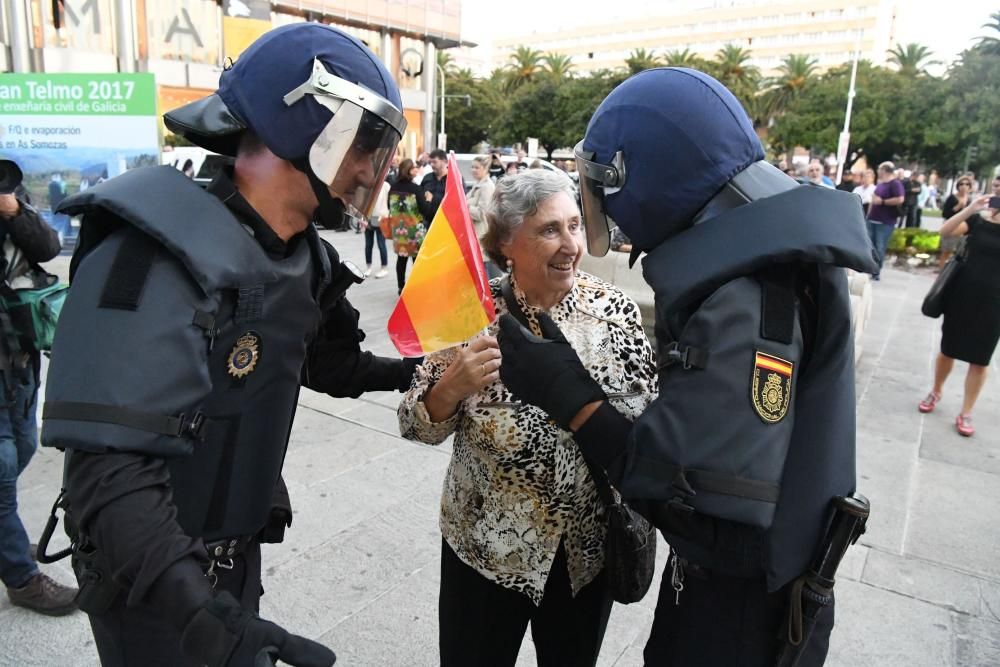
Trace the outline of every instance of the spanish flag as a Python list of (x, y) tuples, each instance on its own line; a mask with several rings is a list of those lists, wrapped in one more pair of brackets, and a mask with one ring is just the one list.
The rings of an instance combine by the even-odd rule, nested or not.
[(417, 256), (410, 276), (388, 321), (388, 333), (397, 350), (405, 357), (418, 357), (462, 343), (490, 324), (496, 315), (478, 241), (474, 231), (465, 196), (462, 177), (453, 153), (451, 152), (445, 194)]

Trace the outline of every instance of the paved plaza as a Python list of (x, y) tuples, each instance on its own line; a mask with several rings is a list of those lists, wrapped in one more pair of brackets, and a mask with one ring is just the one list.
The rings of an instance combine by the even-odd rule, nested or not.
[[(922, 317), (918, 308), (933, 276), (888, 269), (874, 286), (874, 309), (864, 335), (864, 353), (858, 368), (858, 489), (871, 499), (873, 510), (868, 532), (849, 552), (838, 581), (837, 623), (827, 664), (833, 667), (982, 667), (1000, 665), (1000, 379), (994, 372), (975, 411), (978, 435), (968, 440), (956, 435), (952, 423), (959, 408), (965, 365), (959, 363), (936, 413), (920, 416), (915, 406), (928, 390), (941, 322)], [(284, 544), (265, 547), (262, 616), (334, 648), (342, 665), (429, 666), (437, 664), (436, 610), (441, 539), (437, 525), (438, 501), (451, 447), (419, 445), (399, 438), (395, 410), (400, 394), (380, 392), (355, 400), (337, 399), (303, 390), (284, 472), (296, 513)], [(96, 652), (84, 614), (52, 619), (13, 607), (0, 595), (0, 666), (97, 665)], [(640, 666), (659, 581), (643, 602), (614, 609), (598, 665)], [(37, 539), (61, 483), (61, 455), (41, 449), (19, 482), (20, 513), (33, 539)], [(369, 336), (364, 346), (378, 354), (394, 355), (384, 324), (397, 298), (390, 248), (390, 276), (352, 288), (349, 297), (362, 314), (361, 325)], [(363, 266), (363, 235), (323, 232), (346, 257)], [(43, 569), (61, 581), (72, 581), (68, 560)], [(535, 665), (532, 642), (526, 639), (517, 665)], [(49, 264), (65, 273), (68, 256)]]

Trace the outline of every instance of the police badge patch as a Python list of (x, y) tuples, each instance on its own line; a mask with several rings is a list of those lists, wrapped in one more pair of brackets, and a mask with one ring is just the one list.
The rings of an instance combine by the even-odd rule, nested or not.
[(780, 421), (785, 417), (790, 401), (792, 386), (793, 363), (780, 358), (756, 351), (752, 379), (751, 397), (753, 406), (759, 417), (766, 423), (772, 424)]
[(257, 333), (251, 331), (242, 335), (236, 342), (228, 358), (228, 373), (235, 378), (244, 378), (254, 370), (260, 358), (260, 339)]

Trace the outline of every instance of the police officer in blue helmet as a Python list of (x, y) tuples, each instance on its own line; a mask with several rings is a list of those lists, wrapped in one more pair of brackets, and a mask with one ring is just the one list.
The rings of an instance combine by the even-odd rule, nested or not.
[(671, 549), (645, 654), (646, 665), (711, 666), (822, 665), (833, 621), (835, 571), (844, 552), (863, 530), (869, 506), (855, 491), (855, 415), (853, 338), (845, 267), (867, 273), (876, 268), (859, 201), (846, 193), (800, 186), (768, 163), (748, 116), (733, 95), (715, 79), (689, 68), (660, 68), (636, 74), (613, 91), (598, 108), (575, 151), (590, 254), (605, 255), (615, 225), (633, 241), (632, 263), (642, 254), (643, 277), (654, 292), (660, 395), (633, 424), (614, 410), (553, 323), (544, 324), (545, 338), (534, 337), (511, 319), (501, 320), (502, 380), (521, 399), (545, 409), (559, 424), (570, 430), (589, 461), (608, 470), (624, 496), (662, 532)]
[[(358, 315), (344, 294), (362, 276), (318, 236), (313, 220), (337, 227), (345, 214), (368, 215), (405, 127), (398, 89), (387, 70), (360, 41), (327, 25), (304, 23), (275, 29), (258, 39), (221, 77), (217, 93), (167, 114), (166, 125), (195, 144), (234, 158), (234, 166), (223, 171), (204, 191), (171, 167), (135, 169), (64, 201), (59, 211), (84, 217), (71, 268), (72, 283), (52, 352), (44, 413), (43, 444), (66, 450), (65, 492), (56, 505), (65, 509), (74, 569), (81, 585), (79, 606), (88, 613), (103, 665), (263, 665), (278, 661), (306, 667), (333, 665), (333, 651), (257, 616), (261, 577), (260, 543), (281, 541), (292, 512), (280, 474), (301, 385), (339, 397), (408, 386), (413, 366), (362, 351)], [(39, 558), (50, 559), (44, 539)]]

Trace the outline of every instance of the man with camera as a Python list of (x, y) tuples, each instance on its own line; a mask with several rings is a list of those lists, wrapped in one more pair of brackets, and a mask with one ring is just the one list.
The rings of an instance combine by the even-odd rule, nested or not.
[[(64, 615), (75, 610), (76, 589), (62, 586), (40, 571), (32, 556), (28, 537), (17, 512), (16, 486), (18, 477), (26, 467), (37, 447), (36, 404), (41, 355), (14, 331), (7, 307), (4, 303), (0, 308), (0, 386), (3, 402), (0, 412), (0, 575), (11, 603), (48, 615)], [(22, 172), (14, 162), (0, 159), (0, 269), (3, 273), (3, 292), (20, 287), (34, 287), (34, 274), (43, 273), (37, 263), (50, 260), (61, 252), (57, 233), (45, 223), (28, 201), (27, 193), (21, 185)]]

